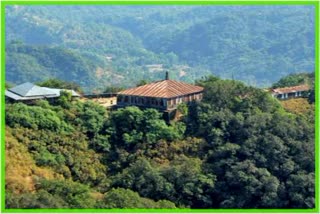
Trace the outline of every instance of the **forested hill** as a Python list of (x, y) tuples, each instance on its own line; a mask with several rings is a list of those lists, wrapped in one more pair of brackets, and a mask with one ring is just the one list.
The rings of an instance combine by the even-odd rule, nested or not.
[(97, 59), (84, 56), (77, 51), (59, 47), (40, 46), (30, 45), (25, 45), (18, 42), (14, 42), (7, 45), (6, 50), (6, 79), (15, 83), (23, 83), (27, 81), (32, 82), (38, 82), (52, 78), (63, 79), (70, 82), (77, 82), (77, 84), (81, 85), (85, 91), (92, 89), (92, 86), (99, 84), (103, 85), (110, 81), (112, 74), (107, 75), (107, 74), (100, 73), (102, 62)]
[(109, 111), (95, 103), (74, 100), (66, 93), (53, 102), (41, 100), (31, 105), (20, 103), (6, 103), (6, 110), (6, 208), (196, 208), (315, 208), (315, 152), (314, 105), (310, 102), (309, 110), (304, 112), (286, 111), (276, 99), (263, 90), (247, 86), (240, 82), (231, 80), (223, 80), (211, 76), (197, 81), (205, 90), (203, 102), (194, 102), (187, 106), (180, 106), (185, 116), (179, 121), (165, 122), (158, 111), (154, 109), (142, 110), (136, 107), (130, 107)]
[[(152, 80), (163, 78), (163, 70), (170, 70), (172, 78), (191, 82), (200, 77), (211, 74), (225, 78), (234, 78), (255, 86), (269, 86), (282, 77), (290, 73), (314, 71), (314, 6), (308, 6), (7, 6), (6, 11), (6, 39), (8, 43), (14, 40), (22, 41), (27, 46), (41, 45), (50, 48), (58, 46), (62, 53), (66, 51), (80, 56), (86, 62), (91, 61), (95, 65), (85, 67), (89, 76), (94, 78), (93, 83), (87, 84), (75, 75), (73, 81), (78, 81), (89, 90), (96, 88), (103, 90), (107, 83), (124, 86), (133, 85), (141, 79)], [(50, 76), (56, 77), (54, 73), (48, 72), (55, 69), (56, 64), (43, 64), (38, 55), (24, 51), (20, 61), (20, 50), (15, 51), (11, 49), (6, 52), (15, 62), (18, 66), (7, 63), (7, 81), (15, 83)], [(66, 75), (77, 72), (77, 68), (84, 66), (82, 59), (71, 61), (72, 65)], [(31, 72), (26, 59), (33, 61), (35, 67), (41, 67), (42, 73), (36, 76), (36, 71)], [(60, 79), (69, 80), (68, 76), (60, 75)], [(55, 56), (49, 55), (47, 60), (52, 61)], [(19, 75), (24, 72), (28, 73), (23, 78)]]

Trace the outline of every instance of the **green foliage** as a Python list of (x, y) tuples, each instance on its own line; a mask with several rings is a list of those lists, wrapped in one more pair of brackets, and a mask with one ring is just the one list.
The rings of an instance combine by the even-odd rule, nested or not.
[(50, 170), (40, 166), (37, 166), (35, 161), (31, 153), (29, 153), (27, 146), (19, 142), (12, 134), (13, 129), (7, 126), (6, 125), (5, 142), (6, 165), (5, 169), (6, 181), (6, 191), (16, 194), (28, 193), (34, 189), (34, 178), (42, 178), (51, 179), (61, 177)]
[(152, 208), (175, 208), (175, 204), (171, 202), (166, 200), (161, 200), (156, 202), (152, 200), (145, 198), (140, 197), (139, 194), (128, 189), (116, 188), (118, 189), (112, 189), (108, 192), (105, 195), (100, 207), (98, 208)]
[(49, 109), (44, 109), (40, 107), (36, 106), (30, 106), (20, 103), (16, 103), (14, 104), (10, 104), (6, 105), (6, 124), (12, 127), (22, 126), (27, 128), (31, 128), (36, 130), (39, 129), (39, 130), (44, 129), (58, 132), (65, 131), (69, 132), (74, 129), (65, 122), (58, 117), (57, 113)]
[[(6, 177), (6, 206), (12, 208), (173, 208), (255, 208), (315, 208), (315, 143), (314, 122), (304, 115), (286, 111), (278, 101), (260, 89), (249, 87), (238, 81), (224, 80), (210, 76), (197, 81), (205, 88), (204, 100), (190, 103), (183, 121), (167, 123), (162, 119), (161, 113), (154, 109), (142, 110), (136, 107), (121, 108), (110, 112), (95, 103), (76, 100), (72, 102), (67, 92), (58, 103), (50, 103), (44, 100), (37, 101), (32, 105), (17, 103), (6, 105)], [(310, 111), (314, 111), (314, 106), (310, 104)]]
[(315, 177), (314, 173), (308, 173), (301, 171), (300, 171), (296, 174), (291, 175), (286, 183), (289, 194), (289, 202), (291, 206), (296, 208), (307, 207), (314, 207), (315, 205), (315, 199), (314, 195), (315, 195), (314, 189), (315, 181)]
[(93, 147), (95, 151), (102, 152), (109, 152), (111, 148), (110, 140), (110, 136), (108, 135), (104, 135), (96, 134), (94, 138), (92, 139), (90, 143), (91, 147)]
[(19, 142), (25, 144), (32, 155), (37, 165), (42, 166), (49, 166), (57, 173), (61, 174), (66, 178), (71, 178), (76, 181), (82, 182), (92, 186), (97, 185), (101, 182), (105, 182), (106, 178), (105, 171), (106, 173), (106, 166), (102, 165), (100, 161), (101, 157), (92, 150), (88, 148), (88, 143), (84, 134), (77, 132), (70, 134), (61, 134), (57, 135), (56, 133), (45, 130), (37, 130), (39, 131), (23, 128), (14, 128), (13, 134)]
[[(38, 46), (15, 44), (8, 44), (6, 51), (8, 53), (6, 59), (6, 71), (8, 72), (7, 79), (15, 83), (30, 82), (37, 82), (47, 80), (39, 84), (42, 86), (64, 88), (71, 88), (81, 92), (80, 86), (86, 89), (88, 85), (95, 84), (95, 80), (92, 71), (96, 68), (93, 62), (83, 57), (75, 51), (71, 51), (63, 48), (54, 47)], [(72, 83), (68, 83), (64, 81), (74, 81), (76, 80), (79, 85)], [(55, 79), (57, 78), (62, 80)]]
[(33, 193), (16, 194), (8, 193), (6, 195), (6, 208), (21, 208), (25, 209), (26, 208), (30, 209), (45, 208), (69, 208), (69, 204), (65, 201), (59, 196), (50, 194), (49, 192), (42, 190), (37, 191), (39, 192)]
[(114, 180), (113, 186), (116, 187), (129, 188), (139, 193), (142, 197), (146, 197), (151, 198), (155, 200), (159, 200), (171, 197), (173, 193), (174, 189), (173, 184), (167, 181), (156, 168), (152, 166), (148, 161), (144, 159), (138, 160), (120, 174), (115, 177)]
[(90, 196), (89, 192), (89, 188), (85, 185), (74, 182), (58, 180), (52, 181), (54, 180), (48, 181), (50, 180), (42, 180), (37, 184), (36, 188), (39, 190), (43, 190), (50, 194), (56, 198), (60, 198), (67, 203), (69, 208), (93, 208), (95, 204), (95, 200)]
[[(207, 170), (218, 177), (212, 197), (216, 199), (212, 207), (235, 207), (239, 208), (258, 207), (292, 207), (299, 206), (312, 207), (313, 199), (304, 191), (299, 195), (291, 193), (305, 202), (302, 206), (283, 192), (287, 187), (283, 185), (290, 180), (292, 176), (300, 170), (304, 170), (308, 173), (314, 173), (314, 136), (313, 125), (303, 116), (286, 113), (277, 102), (268, 95), (256, 89), (249, 89), (240, 84), (233, 81), (224, 81), (211, 77), (200, 82), (206, 89), (203, 103), (190, 105), (187, 131), (190, 135), (204, 138), (208, 144), (203, 149), (206, 153), (204, 160)], [(236, 106), (247, 106), (242, 108), (233, 108)], [(215, 96), (219, 91), (222, 96)]]
[(104, 93), (116, 93), (125, 89), (122, 87), (110, 86), (106, 88), (105, 88), (103, 92)]
[(150, 109), (142, 110), (136, 107), (126, 107), (110, 113), (110, 120), (105, 124), (106, 128), (105, 133), (101, 132), (104, 136), (110, 136), (109, 142), (112, 147), (109, 154), (106, 158), (106, 162), (108, 162), (112, 172), (114, 174), (121, 170), (139, 157), (139, 153), (144, 149), (144, 145), (155, 145), (158, 141), (163, 140), (171, 142), (171, 141), (182, 138), (185, 130), (185, 125), (182, 123), (178, 123), (169, 125), (161, 118), (161, 114), (155, 109)]
[(204, 156), (205, 152), (200, 148), (203, 148), (206, 144), (205, 139), (187, 137), (182, 140), (176, 140), (172, 142), (161, 140), (154, 144), (141, 144), (138, 149), (143, 155), (144, 156), (151, 159), (156, 162), (162, 164), (166, 164), (171, 161), (175, 159), (178, 155), (184, 155), (186, 156), (195, 158)]
[(174, 191), (170, 197), (173, 201), (182, 206), (198, 207), (200, 208), (211, 207), (212, 203), (212, 198), (209, 196), (214, 189), (214, 184), (216, 180), (216, 176), (210, 173), (205, 173), (202, 169), (202, 161), (198, 158), (189, 158), (182, 156), (170, 162), (170, 166), (165, 167), (161, 170), (163, 175), (168, 181), (174, 185)]
[(183, 127), (176, 126), (176, 127), (167, 125), (164, 120), (160, 119), (161, 115), (157, 110), (153, 109), (147, 109), (143, 111), (136, 107), (127, 107), (111, 113), (110, 117), (111, 121), (111, 126), (109, 130), (113, 135), (113, 141), (121, 144), (122, 143), (127, 145), (141, 143), (139, 142), (150, 143), (154, 143), (161, 139), (172, 141), (172, 140), (181, 138), (183, 133), (182, 134)]
[(104, 124), (106, 115), (106, 110), (102, 106), (98, 105), (93, 102), (89, 101), (81, 104), (79, 103), (77, 107), (78, 112), (77, 117), (75, 120), (76, 123), (79, 124), (84, 127), (85, 131), (86, 131), (90, 134), (94, 134), (99, 132), (102, 128)]
[(137, 87), (145, 85), (151, 82), (148, 81), (143, 79), (144, 80), (140, 80), (136, 85)]
[(5, 89), (8, 89), (13, 87), (13, 85), (11, 83), (7, 82), (5, 82)]
[[(62, 175), (67, 178), (71, 177), (75, 180), (83, 182), (87, 184), (100, 186), (100, 184), (104, 186), (107, 184), (105, 173), (107, 168), (100, 163), (100, 156), (96, 154), (93, 150), (88, 149), (90, 144), (87, 139), (93, 135), (101, 129), (104, 123), (106, 111), (103, 107), (89, 102), (84, 103), (80, 102), (73, 103), (67, 100), (63, 101), (68, 107), (67, 109), (65, 105), (57, 106), (51, 106), (47, 101), (41, 101), (37, 102), (37, 106), (30, 106), (20, 103), (7, 105), (6, 124), (11, 127), (15, 127), (13, 134), (19, 141), (27, 146), (37, 164), (41, 166), (48, 166), (53, 167), (54, 171)], [(100, 137), (96, 136), (95, 139), (99, 139), (98, 145), (104, 149), (108, 149), (104, 142), (105, 136)], [(71, 98), (69, 93), (67, 93), (63, 96)], [(75, 114), (74, 118), (69, 118), (71, 114)], [(84, 133), (80, 132), (82, 129)]]
[(59, 98), (55, 101), (55, 103), (63, 107), (64, 108), (69, 108), (71, 107), (70, 103), (71, 105), (72, 97), (72, 93), (67, 91), (61, 91), (60, 94)]
[(141, 196), (150, 198), (157, 200), (169, 199), (171, 201), (175, 201), (179, 206), (202, 207), (208, 207), (211, 205), (210, 192), (213, 190), (215, 178), (212, 174), (204, 174), (201, 168), (201, 163), (200, 159), (194, 159), (183, 156), (171, 161), (169, 166), (156, 168), (158, 167), (151, 165), (146, 159), (139, 159), (132, 165), (114, 178), (114, 182), (113, 186), (117, 187), (128, 188), (138, 192)]
[(310, 99), (308, 98), (297, 98), (293, 99), (281, 100), (281, 105), (289, 112), (302, 115), (306, 117), (310, 122), (314, 122), (315, 117), (314, 106), (314, 100), (310, 102)]
[(73, 82), (69, 82), (58, 79), (51, 78), (51, 79), (46, 80), (42, 82), (36, 84), (39, 86), (52, 88), (67, 89), (74, 90), (81, 93), (83, 91), (79, 85), (77, 83)]
[(272, 88), (277, 88), (295, 86), (304, 84), (313, 85), (314, 83), (314, 73), (299, 73), (297, 74), (291, 74), (286, 76), (282, 78), (276, 83), (272, 85)]
[(178, 105), (177, 110), (183, 115), (188, 115), (188, 107), (186, 103), (182, 103)]
[(274, 176), (272, 176), (268, 170), (264, 168), (257, 168), (253, 162), (249, 161), (245, 161), (243, 162), (239, 162), (232, 166), (230, 171), (226, 172), (224, 183), (230, 192), (227, 199), (221, 202), (222, 207), (250, 207), (255, 203), (255, 207), (275, 207), (277, 203), (278, 199), (278, 190), (280, 183), (278, 179)]
[(67, 201), (71, 209), (72, 208), (77, 208), (92, 207), (94, 203), (89, 194), (89, 190), (86, 186), (71, 182), (65, 181), (48, 181), (44, 180), (39, 183), (37, 187), (37, 188), (46, 190), (48, 192), (53, 195), (57, 195)]
[(197, 84), (206, 88), (204, 95), (204, 101), (209, 104), (211, 104), (211, 106), (214, 110), (218, 111), (222, 109), (229, 109), (235, 112), (245, 112), (250, 113), (258, 110), (270, 112), (274, 112), (276, 110), (280, 107), (279, 103), (268, 94), (268, 93), (256, 88), (248, 86), (241, 82), (232, 80), (221, 80), (218, 78), (213, 76), (209, 76), (197, 81)]

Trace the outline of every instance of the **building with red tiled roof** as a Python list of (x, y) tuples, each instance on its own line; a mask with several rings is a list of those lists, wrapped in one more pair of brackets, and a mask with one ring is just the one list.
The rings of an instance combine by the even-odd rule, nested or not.
[(303, 94), (303, 92), (306, 92), (310, 90), (310, 88), (308, 85), (304, 84), (305, 85), (301, 85), (290, 87), (279, 88), (271, 89), (272, 96), (277, 98), (280, 99), (285, 99), (297, 97), (301, 97)]
[(202, 99), (203, 93), (203, 87), (193, 85), (182, 82), (175, 81), (168, 78), (168, 74), (166, 74), (166, 79), (164, 80), (155, 82), (138, 87), (132, 88), (119, 92), (117, 98), (117, 105), (120, 107), (131, 106), (148, 107), (155, 108), (161, 110), (172, 110), (176, 108), (178, 104), (185, 102), (198, 101)]

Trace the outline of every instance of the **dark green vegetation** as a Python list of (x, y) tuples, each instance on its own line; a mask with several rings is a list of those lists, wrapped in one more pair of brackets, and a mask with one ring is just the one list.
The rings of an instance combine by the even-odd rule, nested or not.
[(313, 208), (315, 204), (314, 118), (308, 115), (291, 113), (284, 110), (278, 101), (262, 90), (247, 86), (237, 81), (219, 79), (211, 76), (196, 82), (205, 87), (204, 101), (200, 103), (192, 103), (183, 111), (189, 113), (180, 121), (166, 124), (160, 113), (153, 109), (141, 110), (133, 106), (113, 111), (107, 111), (93, 102), (71, 101), (67, 93), (53, 103), (42, 100), (33, 105), (18, 103), (6, 105), (6, 207), (11, 208), (201, 208)]
[[(290, 73), (314, 71), (314, 6), (308, 6), (7, 6), (6, 11), (6, 22), (7, 58), (6, 74), (7, 81), (18, 84), (27, 81), (33, 82), (43, 80), (47, 78), (57, 78), (69, 81), (77, 81), (86, 92), (95, 89), (102, 91), (108, 86), (124, 87), (136, 85), (142, 79), (149, 81), (165, 78), (163, 70), (169, 70), (171, 78), (190, 82), (203, 76), (211, 74), (225, 78), (242, 80), (251, 85), (261, 86), (265, 87)], [(15, 44), (10, 44), (13, 40)]]
[[(12, 42), (6, 46), (6, 54), (7, 59), (6, 62), (6, 79), (13, 82), (22, 83), (27, 81), (32, 82), (38, 82), (52, 77), (63, 79), (70, 82), (77, 81), (77, 83), (84, 86), (87, 85), (91, 85), (95, 84), (97, 80), (94, 77), (93, 72), (97, 65), (94, 61), (86, 58), (73, 51), (64, 48), (56, 47), (40, 46), (24, 45), (19, 42)], [(46, 84), (45, 82), (43, 86), (52, 87), (56, 85), (65, 86), (64, 88), (71, 88), (66, 85), (55, 83)]]
[(272, 85), (272, 88), (278, 88), (294, 86), (305, 84), (309, 85), (314, 90), (315, 73), (297, 73), (295, 74), (291, 74), (282, 78), (276, 83)]

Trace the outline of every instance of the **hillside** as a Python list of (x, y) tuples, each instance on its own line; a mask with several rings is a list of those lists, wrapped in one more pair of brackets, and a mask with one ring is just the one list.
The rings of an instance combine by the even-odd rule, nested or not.
[(72, 100), (65, 94), (54, 102), (42, 100), (32, 105), (26, 105), (22, 103), (6, 103), (6, 153), (11, 155), (6, 161), (6, 208), (13, 208), (313, 208), (315, 204), (314, 118), (286, 111), (278, 101), (262, 90), (233, 80), (222, 80), (216, 77), (210, 76), (197, 81), (205, 90), (203, 101), (190, 103), (182, 120), (167, 124), (156, 109), (148, 109), (142, 110), (133, 106), (111, 111), (107, 110), (93, 102)]
[(293, 113), (298, 114), (302, 114), (307, 116), (314, 117), (314, 106), (308, 102), (309, 101), (305, 98), (300, 98), (296, 99), (291, 99), (283, 101), (281, 103), (286, 110)]
[(24, 45), (20, 43), (11, 43), (7, 45), (6, 52), (6, 76), (7, 80), (16, 80), (13, 82), (37, 82), (51, 78), (62, 78), (67, 81), (76, 81), (85, 88), (88, 85), (93, 85), (100, 81), (99, 80), (93, 71), (97, 69), (99, 65), (96, 61), (85, 58), (78, 53), (67, 49), (55, 47)]
[[(191, 82), (203, 76), (211, 74), (225, 78), (234, 78), (256, 86), (267, 87), (287, 74), (301, 72), (314, 72), (314, 8), (310, 6), (172, 6), (7, 6), (6, 11), (6, 41), (21, 41), (27, 46), (36, 46), (37, 50), (39, 45), (60, 50), (62, 55), (66, 52), (81, 56), (83, 61), (89, 62), (94, 65), (84, 68), (89, 83), (75, 75), (72, 81), (79, 82), (86, 90), (91, 91), (95, 89), (102, 90), (107, 86), (134, 86), (140, 79), (154, 80), (163, 78), (163, 70), (169, 70), (173, 79)], [(7, 51), (7, 55), (17, 55), (13, 58), (20, 66), (15, 68), (11, 63), (7, 65), (8, 74), (7, 81), (18, 84), (22, 81), (42, 80), (48, 77), (57, 77), (51, 71), (55, 69), (56, 64), (44, 64), (39, 61), (38, 56), (28, 52), (24, 52), (21, 61), (18, 53), (11, 49)], [(70, 73), (78, 73), (77, 68), (87, 64), (75, 59), (66, 75)], [(60, 75), (59, 79), (70, 80), (68, 76)], [(35, 67), (35, 71), (31, 71), (28, 67), (30, 63)], [(55, 57), (48, 56), (51, 61)], [(28, 73), (21, 77), (22, 72)]]

